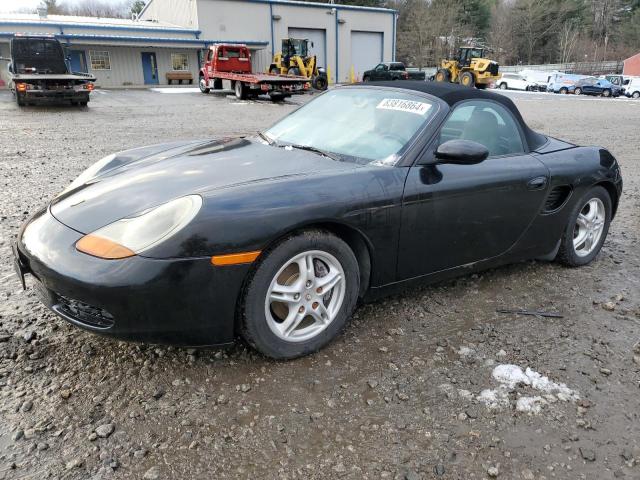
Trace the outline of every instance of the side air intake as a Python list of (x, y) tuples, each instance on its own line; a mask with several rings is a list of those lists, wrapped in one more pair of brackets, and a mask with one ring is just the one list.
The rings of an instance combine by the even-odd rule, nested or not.
[(544, 213), (550, 213), (555, 211), (561, 208), (565, 204), (571, 193), (571, 187), (567, 185), (562, 186), (557, 186), (552, 189), (549, 193), (545, 202)]

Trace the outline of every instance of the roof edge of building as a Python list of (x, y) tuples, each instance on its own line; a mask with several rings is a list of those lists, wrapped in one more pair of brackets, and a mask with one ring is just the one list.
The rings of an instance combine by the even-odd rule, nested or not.
[[(245, 1), (255, 3), (278, 4), (299, 6), (309, 8), (334, 8), (338, 10), (372, 11), (383, 13), (396, 14), (398, 10), (381, 7), (373, 7), (324, 3), (308, 2), (297, 0), (229, 0), (232, 1)], [(142, 16), (145, 11), (154, 0), (149, 0), (138, 15)]]

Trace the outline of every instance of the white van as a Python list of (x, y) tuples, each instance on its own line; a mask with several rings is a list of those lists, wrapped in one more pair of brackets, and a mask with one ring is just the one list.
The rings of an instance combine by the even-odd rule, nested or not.
[(628, 97), (636, 99), (640, 98), (640, 78), (632, 78), (629, 82), (625, 87), (624, 94)]
[(519, 72), (519, 74), (527, 80), (535, 85), (535, 90), (544, 92), (546, 91), (551, 78), (558, 74), (563, 74), (556, 70), (552, 71), (530, 70), (526, 69)]

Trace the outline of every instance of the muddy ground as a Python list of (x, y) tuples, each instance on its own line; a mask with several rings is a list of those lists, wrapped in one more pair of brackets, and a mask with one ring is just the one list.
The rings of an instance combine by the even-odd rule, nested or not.
[[(301, 98), (284, 105), (236, 101), (223, 95), (137, 91), (96, 91), (88, 108), (17, 108), (6, 91), (0, 94), (0, 479), (37, 478), (84, 479), (268, 478), (517, 479), (640, 479), (640, 347), (633, 348), (640, 338), (640, 102), (540, 94), (511, 94), (532, 128), (575, 142), (608, 146), (622, 164), (626, 190), (603, 251), (591, 266), (572, 270), (553, 263), (529, 262), (465, 277), (448, 283), (419, 288), (359, 308), (344, 334), (315, 356), (289, 362), (269, 361), (240, 344), (228, 350), (191, 350), (123, 343), (94, 336), (69, 326), (39, 305), (31, 289), (23, 293), (11, 268), (9, 242), (24, 219), (64, 187), (90, 163), (113, 151), (157, 142), (250, 132), (264, 127), (294, 108)], [(502, 363), (528, 367), (567, 388), (544, 391), (544, 381), (499, 388), (491, 372)], [(499, 307), (559, 311), (565, 318), (538, 318), (495, 313)], [(480, 398), (502, 393), (502, 403), (490, 409)]]

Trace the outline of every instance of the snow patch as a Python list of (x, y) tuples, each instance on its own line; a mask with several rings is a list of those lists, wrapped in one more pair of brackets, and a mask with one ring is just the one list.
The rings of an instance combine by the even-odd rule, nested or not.
[(522, 412), (537, 414), (541, 411), (542, 407), (547, 404), (546, 400), (539, 396), (535, 396), (531, 397), (527, 396), (519, 397), (516, 403), (516, 410)]
[(527, 367), (524, 372), (520, 366), (509, 364), (500, 364), (493, 369), (492, 376), (500, 385), (495, 389), (485, 389), (475, 398), (490, 409), (510, 407), (509, 395), (521, 384), (543, 393), (545, 395), (521, 396), (517, 399), (515, 407), (517, 411), (534, 414), (538, 414), (544, 406), (550, 403), (554, 403), (558, 400), (567, 402), (579, 400), (578, 392), (569, 388), (566, 384), (554, 382), (547, 377)]

